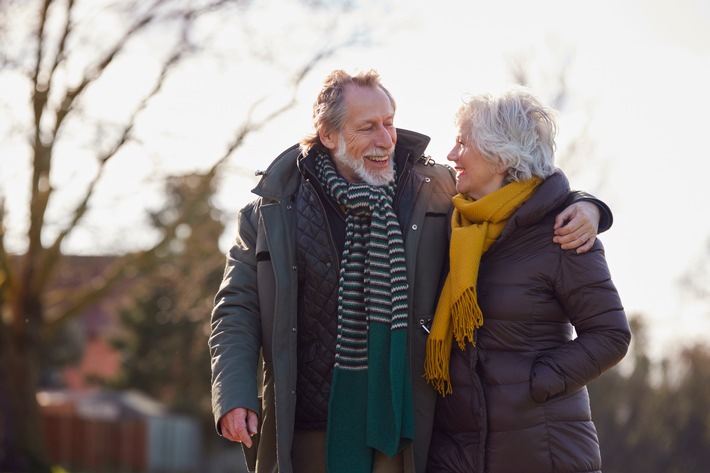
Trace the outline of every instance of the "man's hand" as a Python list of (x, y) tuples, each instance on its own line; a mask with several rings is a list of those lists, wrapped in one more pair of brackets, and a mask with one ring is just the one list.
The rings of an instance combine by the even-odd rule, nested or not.
[(220, 426), (222, 434), (225, 438), (235, 442), (242, 442), (249, 449), (252, 445), (251, 437), (257, 433), (258, 423), (258, 417), (256, 413), (245, 408), (240, 407), (231, 410), (224, 415), (220, 420)]
[(554, 228), (555, 237), (553, 239), (554, 242), (560, 244), (563, 250), (576, 249), (576, 253), (583, 253), (589, 250), (594, 243), (598, 232), (598, 227), (600, 219), (600, 211), (596, 205), (587, 201), (575, 203), (566, 208), (556, 217)]

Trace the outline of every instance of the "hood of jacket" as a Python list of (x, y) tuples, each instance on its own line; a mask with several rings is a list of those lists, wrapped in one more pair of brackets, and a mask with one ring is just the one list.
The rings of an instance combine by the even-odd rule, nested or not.
[(497, 245), (499, 241), (505, 240), (507, 236), (517, 230), (531, 225), (535, 225), (551, 212), (560, 210), (566, 205), (570, 191), (570, 186), (567, 178), (561, 170), (556, 170), (555, 173), (543, 181), (538, 187), (528, 201), (523, 204), (511, 217), (501, 235), (493, 245)]

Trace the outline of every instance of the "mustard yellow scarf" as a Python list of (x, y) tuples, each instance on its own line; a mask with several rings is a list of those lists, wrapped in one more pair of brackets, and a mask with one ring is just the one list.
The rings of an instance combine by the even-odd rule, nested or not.
[(449, 365), (452, 342), (455, 337), (460, 349), (464, 350), (466, 339), (475, 345), (473, 333), (483, 324), (483, 315), (477, 303), (476, 286), (480, 261), (483, 254), (500, 235), (511, 215), (526, 201), (530, 198), (541, 180), (537, 178), (522, 182), (512, 182), (474, 202), (470, 197), (459, 194), (453, 198), (452, 234), (450, 244), (450, 270), (439, 299), (433, 323), (426, 347), (425, 378), (443, 395), (452, 392), (449, 373)]

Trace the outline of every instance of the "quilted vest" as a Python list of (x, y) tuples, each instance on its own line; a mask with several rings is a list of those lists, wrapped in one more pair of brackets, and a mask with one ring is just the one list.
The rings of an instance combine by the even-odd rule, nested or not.
[(339, 253), (336, 248), (343, 245), (332, 241), (330, 225), (321, 200), (309, 181), (303, 180), (296, 200), (297, 222), (296, 241), (299, 284), (297, 342), (298, 346), (297, 365), (297, 389), (295, 423), (297, 429), (325, 429), (327, 425), (328, 406), (335, 356), (337, 333), (337, 320)]

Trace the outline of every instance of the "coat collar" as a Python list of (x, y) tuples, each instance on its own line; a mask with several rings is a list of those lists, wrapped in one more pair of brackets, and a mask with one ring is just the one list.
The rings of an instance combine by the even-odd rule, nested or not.
[[(281, 200), (294, 194), (298, 189), (300, 182), (300, 173), (298, 169), (298, 161), (305, 158), (300, 152), (299, 145), (295, 144), (281, 153), (269, 166), (252, 192), (260, 197), (277, 200)], [(397, 143), (395, 149), (395, 158), (398, 169), (403, 170), (411, 166), (423, 155), (430, 140), (428, 136), (413, 131), (402, 129), (397, 129)]]
[(508, 235), (518, 229), (536, 224), (542, 220), (549, 213), (560, 209), (567, 200), (570, 192), (569, 184), (566, 175), (558, 168), (554, 174), (543, 181), (538, 187), (534, 193), (511, 217), (504, 230), (498, 240), (502, 240)]

